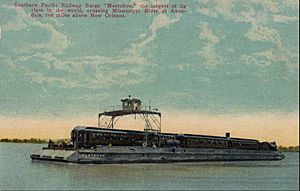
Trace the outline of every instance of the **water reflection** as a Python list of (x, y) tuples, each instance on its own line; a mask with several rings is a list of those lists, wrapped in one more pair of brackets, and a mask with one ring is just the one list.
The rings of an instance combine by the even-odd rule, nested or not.
[(193, 163), (141, 164), (83, 164), (61, 163), (42, 161), (31, 161), (28, 154), (40, 147), (39, 145), (23, 144), (0, 144), (0, 149), (1, 153), (0, 160), (0, 189), (59, 189), (87, 189), (91, 190), (96, 189), (120, 189), (124, 190), (145, 189), (170, 189), (175, 190), (224, 189), (228, 190), (239, 189), (255, 189), (259, 190), (266, 189), (279, 189), (283, 190), (292, 189), (297, 189), (299, 185), (298, 179), (299, 175), (298, 169), (299, 165), (298, 153), (286, 153), (286, 159), (279, 161), (234, 162), (213, 162)]

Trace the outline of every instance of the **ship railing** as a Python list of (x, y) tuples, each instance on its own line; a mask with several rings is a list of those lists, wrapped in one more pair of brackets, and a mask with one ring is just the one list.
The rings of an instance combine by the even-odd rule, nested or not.
[[(100, 107), (99, 109), (99, 113), (109, 112), (112, 111), (123, 110), (122, 104), (120, 107), (120, 105), (116, 105), (114, 106), (110, 106)], [(154, 108), (153, 109), (150, 105), (146, 105), (141, 108), (141, 109), (145, 111), (158, 111), (158, 109)]]

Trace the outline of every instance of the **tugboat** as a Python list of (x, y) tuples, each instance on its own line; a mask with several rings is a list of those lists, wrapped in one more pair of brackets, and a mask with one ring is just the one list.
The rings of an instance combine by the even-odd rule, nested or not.
[[(100, 112), (98, 116), (98, 127), (76, 126), (71, 132), (71, 141), (69, 144), (65, 143), (55, 143), (50, 140), (48, 146), (43, 148), (38, 152), (30, 155), (32, 160), (41, 160), (62, 162), (92, 164), (123, 163), (158, 163), (181, 162), (223, 161), (246, 161), (269, 160), (281, 160), (285, 158), (283, 154), (277, 150), (276, 142), (262, 142), (252, 139), (232, 138), (228, 132), (224, 137), (203, 135), (187, 134), (161, 133), (161, 113), (156, 110), (151, 110), (151, 106), (143, 111), (141, 101), (142, 100), (130, 97), (122, 100), (122, 108), (116, 110)], [(145, 121), (145, 127), (143, 131), (118, 129), (114, 129), (117, 122), (122, 117), (129, 115), (139, 116)]]

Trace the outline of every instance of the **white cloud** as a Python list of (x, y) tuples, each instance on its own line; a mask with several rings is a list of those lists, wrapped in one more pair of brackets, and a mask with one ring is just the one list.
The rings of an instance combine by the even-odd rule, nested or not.
[(254, 53), (250, 55), (243, 55), (241, 56), (241, 60), (250, 65), (252, 64), (260, 66), (269, 66), (275, 63), (284, 63), (291, 73), (291, 69), (295, 69), (296, 68), (294, 64), (292, 64), (290, 63), (297, 60), (297, 56), (296, 55), (282, 54), (283, 53), (275, 49), (272, 50), (270, 50), (259, 52)]
[[(70, 75), (77, 75), (76, 79), (81, 79), (70, 85), (66, 79), (62, 80), (55, 78), (51, 78), (46, 81), (47, 77), (43, 77), (39, 76), (34, 78), (47, 82), (58, 82), (67, 87), (74, 87), (78, 86), (87, 87), (95, 89), (100, 88), (107, 88), (117, 84), (123, 87), (134, 85), (146, 80), (149, 81), (154, 77), (150, 74), (145, 74), (144, 70), (151, 65), (141, 54), (146, 46), (155, 40), (158, 30), (164, 28), (168, 27), (179, 20), (180, 15), (173, 19), (171, 19), (164, 14), (155, 16), (149, 28), (149, 33), (139, 35), (139, 38), (135, 41), (140, 41), (131, 45), (131, 47), (118, 56), (114, 57), (110, 57), (97, 55), (91, 56), (73, 58), (66, 60), (55, 59), (53, 55), (46, 59), (51, 62), (54, 69), (66, 72)], [(93, 75), (87, 73), (85, 69), (90, 67), (94, 71)], [(45, 59), (46, 55), (38, 55)]]
[(235, 48), (231, 47), (228, 49), (229, 52), (234, 53), (235, 52)]
[(215, 50), (215, 46), (213, 44), (209, 43), (207, 43), (198, 53), (205, 61), (201, 64), (208, 66), (214, 66), (219, 64), (223, 64), (222, 63), (219, 56), (217, 54)]
[(273, 20), (276, 22), (288, 23), (289, 22), (295, 22), (299, 20), (299, 18), (295, 16), (291, 17), (292, 16), (278, 15), (273, 15)]
[(171, 66), (171, 68), (179, 71), (189, 70), (189, 68), (190, 68), (192, 64), (190, 63), (180, 63), (182, 64), (177, 64), (173, 66)]
[(63, 52), (70, 44), (70, 41), (67, 36), (60, 32), (55, 29), (52, 25), (40, 23), (41, 22), (35, 22), (31, 24), (31, 27), (36, 27), (40, 30), (44, 30), (49, 32), (50, 34), (46, 42), (42, 43), (25, 43), (21, 46), (20, 47), (16, 47), (13, 51), (20, 53), (27, 53), (40, 51), (42, 49), (49, 51), (54, 54), (59, 54)]
[(274, 43), (277, 47), (281, 49), (282, 47), (281, 37), (280, 37), (279, 33), (275, 29), (259, 25), (260, 26), (257, 26), (248, 30), (248, 31), (245, 35), (245, 37), (249, 38), (250, 40), (257, 41), (261, 41), (270, 42)]
[(288, 0), (281, 2), (284, 3), (286, 7), (290, 9), (295, 11), (299, 11), (299, 0)]
[[(283, 50), (281, 51), (274, 49), (270, 50), (264, 51), (261, 52), (257, 52), (249, 55), (241, 55), (240, 59), (241, 63), (245, 63), (249, 65), (256, 65), (262, 67), (268, 67), (275, 64), (275, 65), (282, 64), (286, 67), (286, 70), (283, 70), (281, 74), (282, 74), (283, 79), (287, 81), (294, 80), (299, 80), (297, 73), (299, 70), (299, 55), (295, 53), (291, 53), (291, 52), (287, 50), (285, 51)], [(256, 74), (262, 79), (260, 80), (268, 80), (262, 75)]]
[(139, 36), (141, 37), (136, 40), (141, 42), (132, 43), (131, 48), (130, 48), (125, 51), (125, 54), (129, 54), (137, 56), (141, 56), (140, 55), (145, 47), (156, 39), (157, 31), (158, 30), (164, 28), (168, 28), (170, 25), (179, 21), (181, 16), (179, 15), (175, 16), (177, 17), (173, 19), (171, 19), (165, 14), (160, 14), (155, 17), (154, 17), (152, 22), (150, 26), (149, 27), (149, 35), (143, 34), (142, 34)]
[[(63, 59), (59, 58), (57, 54), (61, 53), (69, 46), (70, 42), (66, 35), (59, 32), (53, 25), (57, 27), (63, 26), (63, 24), (55, 20), (51, 20), (52, 25), (39, 22), (29, 17), (29, 19), (22, 8), (13, 8), (10, 6), (3, 6), (1, 7), (13, 13), (12, 18), (6, 18), (4, 25), (5, 32), (16, 31), (21, 31), (24, 29), (32, 27), (47, 31), (50, 35), (46, 42), (40, 43), (24, 43), (14, 49), (13, 58), (1, 55), (0, 58), (12, 69), (23, 70), (24, 75), (32, 79), (32, 81), (41, 84), (46, 83), (67, 88), (84, 87), (95, 89), (100, 88), (106, 88), (120, 83), (123, 86), (139, 83), (149, 76), (142, 76), (143, 70), (147, 63), (144, 58), (136, 55), (121, 55), (114, 57), (109, 57), (97, 55), (85, 57), (79, 57)], [(27, 63), (36, 63), (38, 64), (33, 71), (27, 67)], [(84, 70), (89, 67), (95, 71), (94, 75), (89, 74)], [(60, 77), (55, 74), (59, 71), (63, 71), (65, 75)], [(122, 68), (114, 67), (116, 65), (122, 65)], [(45, 68), (47, 69), (45, 73)]]
[(200, 26), (201, 30), (199, 36), (200, 39), (206, 39), (212, 43), (215, 44), (219, 42), (219, 38), (216, 36), (208, 26), (208, 23), (204, 23), (204, 25)]
[(216, 53), (215, 46), (220, 40), (218, 36), (214, 34), (214, 33), (210, 27), (209, 28), (208, 23), (200, 23), (199, 27), (200, 29), (199, 37), (200, 39), (205, 41), (205, 43), (203, 47), (198, 53), (200, 57), (204, 59), (204, 62), (201, 64), (208, 66), (214, 66), (219, 64), (222, 63), (222, 60), (220, 56)]
[(51, 52), (56, 53), (60, 53), (64, 51), (70, 44), (70, 41), (67, 36), (60, 32), (55, 29), (52, 25), (40, 23), (41, 22), (36, 22), (35, 25), (50, 32), (51, 36), (48, 43), (43, 47), (46, 48), (50, 50)]
[(247, 65), (255, 65), (263, 67), (268, 66), (270, 66), (272, 64), (270, 60), (262, 59), (262, 57), (255, 55), (242, 55), (240, 58), (243, 64), (244, 61)]
[[(93, 89), (108, 88), (114, 85), (118, 85), (125, 87), (139, 83), (147, 79), (151, 80), (151, 75), (145, 75), (143, 71), (148, 65), (146, 59), (136, 54), (123, 54), (113, 57), (97, 55), (76, 57), (63, 59), (58, 56), (70, 45), (70, 41), (66, 35), (60, 32), (57, 28), (61, 27), (64, 25), (55, 19), (52, 19), (41, 22), (27, 15), (22, 8), (16, 8), (11, 6), (1, 5), (1, 8), (10, 13), (4, 15), (3, 26), (3, 32), (20, 31), (21, 33), (24, 29), (37, 30), (42, 30), (45, 34), (45, 41), (37, 43), (22, 43), (12, 50), (14, 57), (0, 57), (11, 69), (19, 70), (26, 76), (36, 83), (42, 84), (46, 84), (68, 88), (84, 87)], [(27, 66), (29, 62), (32, 65), (36, 64), (34, 70)], [(156, 30), (161, 27), (163, 26), (158, 26)], [(155, 30), (154, 24), (152, 29)], [(43, 23), (47, 21), (49, 23)]]
[(274, 53), (274, 51), (270, 50), (265, 51), (252, 54), (255, 56), (268, 58), (267, 59), (269, 60), (272, 61), (287, 62), (289, 60), (286, 57), (278, 53)]
[[(146, 80), (149, 81), (152, 79), (152, 75), (144, 73), (145, 68), (149, 66), (143, 58), (130, 56), (122, 57), (123, 56), (115, 57), (108, 57), (96, 55), (95, 56), (77, 57), (65, 60), (61, 59), (50, 53), (41, 53), (39, 52), (29, 56), (21, 56), (13, 61), (19, 64), (24, 65), (29, 62), (38, 62), (39, 66), (33, 71), (32, 69), (22, 67), (25, 73), (25, 76), (29, 77), (35, 82), (41, 84), (45, 83), (66, 88), (87, 87), (85, 88), (95, 89), (108, 88), (115, 85), (126, 87), (137, 84)], [(63, 72), (64, 76), (56, 76), (57, 72)], [(46, 73), (43, 67), (48, 68)], [(87, 72), (88, 69), (91, 72)]]
[(15, 69), (17, 66), (12, 60), (11, 58), (5, 55), (0, 54), (0, 63), (2, 63), (8, 66), (9, 69)]
[(149, 30), (150, 30), (152, 34), (156, 33), (157, 30), (161, 28), (168, 27), (174, 22), (176, 22), (176, 20), (171, 20), (168, 16), (167, 18), (166, 14), (161, 14), (155, 17), (154, 18), (151, 25), (150, 24)]
[[(227, 0), (221, 0), (223, 1), (215, 0), (199, 0), (199, 6), (198, 11), (203, 14), (209, 16), (214, 17), (221, 16), (227, 20), (239, 23), (243, 22), (246, 23), (250, 23), (253, 25), (257, 25), (261, 24), (266, 23), (267, 17), (268, 12), (277, 13), (279, 10), (277, 2), (273, 1), (266, 1), (244, 0), (239, 1)], [(255, 11), (255, 7), (260, 6), (264, 9), (259, 11)]]
[(69, 81), (64, 78), (52, 77), (53, 76), (47, 77), (42, 73), (40, 72), (35, 72), (31, 70), (26, 70), (25, 72), (25, 76), (29, 76), (32, 80), (32, 81), (37, 83), (40, 84), (46, 83), (50, 84), (54, 85), (52, 84), (58, 83), (56, 84), (61, 84), (61, 86), (69, 88), (81, 87), (79, 82), (77, 81)]
[[(23, 18), (27, 17), (23, 9), (17, 9), (18, 13), (15, 20), (11, 21), (8, 28), (12, 30), (21, 30), (28, 27), (35, 27), (46, 31), (50, 33), (50, 36), (47, 42), (35, 44), (26, 44), (23, 46), (17, 47), (14, 51), (21, 53), (27, 53), (26, 56), (19, 56), (13, 62), (20, 64), (29, 62), (40, 63), (42, 68), (44, 67), (51, 71), (46, 73), (38, 67), (33, 71), (28, 68), (24, 68), (27, 77), (30, 77), (34, 82), (42, 84), (44, 83), (53, 84), (67, 88), (82, 87), (87, 87), (93, 89), (108, 88), (114, 85), (119, 85), (123, 87), (134, 85), (146, 80), (150, 82), (153, 76), (144, 72), (145, 69), (151, 64), (141, 55), (145, 47), (155, 40), (158, 30), (168, 27), (179, 20), (180, 15), (175, 15), (175, 18), (172, 19), (164, 14), (162, 14), (155, 16), (149, 28), (149, 32), (145, 34), (141, 34), (131, 45), (130, 49), (126, 49), (119, 55), (114, 57), (98, 55), (87, 56), (64, 59), (58, 57), (58, 54), (61, 53), (69, 46), (70, 42), (66, 35), (55, 29), (64, 25), (54, 19), (49, 24), (42, 23), (30, 18), (30, 22), (25, 22)], [(55, 75), (62, 72), (64, 72), (63, 76)], [(14, 26), (20, 24), (21, 27), (17, 28)], [(48, 51), (38, 51), (41, 50), (50, 50)]]
[[(15, 7), (6, 5), (0, 5), (0, 14), (2, 21), (1, 20), (2, 23), (3, 31), (18, 31), (30, 26), (33, 21), (33, 18), (29, 16), (31, 15), (26, 14), (24, 10), (23, 9), (19, 7)], [(8, 14), (12, 14), (13, 15), (8, 15)]]
[(237, 2), (238, 1), (228, 0), (224, 0), (220, 1), (216, 0), (199, 0), (199, 4), (198, 12), (205, 15), (212, 17), (216, 17), (221, 16), (225, 18), (226, 20), (230, 20), (236, 22), (250, 22), (255, 21), (255, 17), (254, 19), (255, 13), (253, 7), (249, 5), (249, 1), (243, 1), (243, 9), (239, 11), (234, 10), (234, 7)]
[[(11, 31), (21, 31), (27, 28), (34, 28), (37, 30), (43, 30), (47, 31), (50, 35), (49, 37), (45, 36), (46, 41), (42, 43), (27, 43), (25, 42), (19, 46), (14, 49), (13, 51), (19, 54), (24, 53), (28, 53), (32, 51), (36, 52), (40, 49), (45, 49), (55, 54), (59, 54), (63, 52), (70, 44), (70, 42), (67, 36), (55, 29), (53, 25), (44, 23), (39, 21), (32, 17), (28, 14), (20, 7), (16, 7), (5, 5), (0, 5), (0, 10), (3, 9), (3, 15), (0, 14), (3, 21), (2, 27), (3, 33)], [(53, 18), (49, 19), (55, 26), (62, 27), (63, 25), (62, 23)]]
[[(297, 63), (298, 62), (293, 62), (291, 63), (286, 63), (287, 68), (289, 73), (291, 73), (299, 71), (299, 62)], [(296, 79), (299, 80), (299, 78)]]
[[(246, 36), (253, 40), (261, 40), (265, 41), (270, 40), (273, 42), (278, 43), (280, 42), (280, 38), (276, 30), (266, 26), (268, 24), (272, 21), (279, 22), (294, 22), (300, 19), (295, 16), (288, 16), (286, 10), (292, 8), (298, 9), (299, 3), (297, 0), (277, 1), (267, 1), (245, 0), (238, 1), (228, 0), (199, 0), (200, 5), (198, 10), (199, 12), (208, 16), (215, 17), (219, 16), (231, 21), (238, 23), (250, 23), (251, 27), (247, 33)], [(257, 7), (261, 7), (263, 9), (257, 9)]]
[[(296, 18), (298, 17), (293, 17), (289, 16), (287, 10), (297, 11), (299, 8), (299, 0), (275, 1), (270, 1), (242, 0), (238, 1), (228, 0), (199, 0), (199, 5), (198, 12), (205, 15), (212, 17), (217, 17), (219, 16), (231, 21), (238, 23), (250, 23), (254, 27), (260, 25), (264, 25), (268, 23), (272, 20), (276, 22), (294, 22), (300, 19)], [(261, 9), (257, 9), (258, 6)]]

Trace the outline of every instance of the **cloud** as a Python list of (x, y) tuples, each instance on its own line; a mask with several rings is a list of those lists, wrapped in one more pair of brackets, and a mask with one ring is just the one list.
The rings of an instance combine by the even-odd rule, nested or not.
[(4, 10), (2, 14), (1, 13), (3, 33), (14, 31), (22, 32), (26, 29), (32, 29), (46, 31), (45, 34), (48, 32), (50, 34), (49, 36), (45, 35), (46, 42), (42, 43), (29, 43), (25, 42), (12, 50), (19, 54), (39, 51), (42, 49), (49, 51), (55, 54), (60, 54), (70, 45), (70, 41), (66, 35), (58, 31), (54, 26), (58, 27), (62, 27), (63, 25), (62, 23), (53, 18), (49, 19), (54, 25), (49, 24), (38, 21), (25, 12), (21, 7), (16, 7), (5, 5), (1, 5), (0, 10)]
[[(199, 5), (198, 12), (209, 17), (216, 18), (221, 18), (231, 22), (232, 25), (249, 26), (249, 28), (243, 35), (249, 40), (255, 42), (262, 42), (271, 45), (271, 47), (259, 50), (259, 52), (246, 54), (236, 55), (239, 59), (244, 61), (249, 64), (255, 64), (261, 66), (268, 66), (274, 63), (280, 63), (285, 65), (290, 72), (296, 67), (290, 67), (292, 66), (298, 65), (299, 50), (292, 47), (289, 42), (286, 41), (288, 37), (284, 36), (278, 27), (278, 23), (282, 23), (289, 24), (289, 26), (294, 25), (299, 21), (299, 1), (295, 0), (281, 1), (266, 1), (244, 0), (239, 1), (227, 0), (217, 1), (219, 0), (199, 0)], [(214, 54), (215, 46), (207, 43), (201, 53), (205, 56), (209, 56), (212, 64), (216, 54)], [(287, 36), (291, 34), (283, 34)]]
[[(287, 69), (288, 73), (292, 73), (298, 70), (299, 70), (299, 63), (297, 63), (298, 57), (297, 55), (287, 53), (285, 54), (275, 49), (271, 50), (270, 50), (259, 52), (258, 52), (248, 55), (241, 55), (240, 59), (241, 61), (247, 63), (245, 64), (252, 65), (263, 66), (263, 67), (272, 65), (273, 64), (284, 63)], [(288, 80), (288, 78), (285, 79)], [(290, 74), (285, 74), (288, 75)]]
[(24, 45), (20, 47), (15, 48), (13, 51), (21, 53), (33, 53), (38, 51), (45, 50), (52, 52), (54, 54), (58, 54), (63, 53), (64, 50), (69, 47), (70, 43), (70, 41), (66, 35), (56, 30), (52, 25), (39, 22), (34, 22), (29, 26), (38, 28), (40, 30), (44, 30), (50, 33), (50, 35), (45, 43), (24, 43)]
[[(127, 54), (140, 55), (143, 51), (144, 47), (145, 47), (149, 44), (155, 40), (157, 30), (164, 28), (167, 28), (172, 24), (179, 21), (181, 14), (175, 14), (175, 18), (174, 19), (170, 19), (166, 14), (161, 13), (153, 18), (151, 25), (150, 24), (148, 31), (150, 31), (146, 34), (140, 34), (136, 41), (139, 41), (131, 44), (131, 48), (125, 50), (125, 54)], [(165, 5), (169, 3), (169, 0), (163, 0), (159, 1), (159, 3), (155, 0), (133, 0), (133, 3), (135, 3), (138, 9), (140, 4), (151, 4), (156, 5), (158, 4)]]
[(263, 57), (267, 58), (267, 59), (272, 61), (287, 62), (288, 60), (287, 58), (277, 53), (273, 53), (275, 52), (271, 50), (267, 50), (269, 51), (266, 51), (254, 53), (255, 56)]
[(219, 39), (212, 31), (208, 26), (208, 23), (204, 23), (201, 27), (200, 25), (201, 30), (199, 36), (200, 39), (206, 39), (210, 42), (214, 44), (218, 43), (219, 41)]
[[(50, 53), (41, 53), (37, 53), (29, 56), (22, 56), (13, 61), (19, 64), (24, 65), (29, 62), (33, 63), (37, 62), (38, 66), (33, 69), (28, 68), (24, 68), (25, 76), (30, 77), (32, 81), (41, 84), (45, 83), (66, 88), (74, 88), (83, 87), (91, 89), (99, 89), (108, 88), (112, 86), (117, 85), (124, 87), (135, 85), (145, 80), (151, 80), (151, 75), (144, 74), (143, 71), (148, 65), (144, 59), (140, 57), (127, 56), (125, 57), (120, 56), (116, 57), (110, 57), (95, 55), (94, 56), (78, 57), (66, 59), (61, 59)], [(57, 74), (63, 72), (63, 76)]]
[(193, 63), (179, 63), (181, 64), (177, 64), (173, 66), (170, 67), (173, 69), (174, 69), (178, 71), (187, 71), (191, 68), (192, 64)]
[(26, 14), (24, 10), (23, 9), (19, 7), (15, 7), (7, 5), (0, 5), (0, 10), (2, 10), (0, 13), (2, 20), (1, 19), (3, 30), (6, 31), (18, 31), (23, 29), (31, 25), (31, 24), (34, 20), (30, 15)]
[[(216, 0), (199, 0), (199, 5), (198, 12), (205, 15), (212, 17), (222, 17), (228, 20), (238, 23), (250, 23), (253, 25), (265, 24), (268, 18), (267, 14), (271, 13), (273, 14), (275, 13), (279, 13), (284, 3), (280, 4), (280, 2), (274, 1), (266, 1), (244, 0), (238, 1), (228, 0), (224, 0), (220, 1)], [(257, 9), (258, 6), (262, 9)]]
[(141, 34), (137, 40), (138, 42), (131, 44), (131, 48), (127, 49), (126, 50), (125, 54), (130, 53), (128, 54), (136, 55), (140, 55), (143, 51), (145, 47), (156, 39), (157, 34), (157, 30), (164, 28), (168, 28), (170, 25), (179, 21), (181, 16), (179, 15), (175, 16), (177, 17), (173, 19), (171, 19), (165, 14), (160, 14), (155, 17), (154, 17), (152, 22), (150, 26), (149, 27), (149, 33), (148, 35), (144, 34)]
[(271, 64), (272, 63), (268, 60), (264, 59), (261, 58), (264, 58), (260, 56), (253, 54), (255, 55), (242, 55), (240, 58), (243, 64), (244, 61), (247, 65), (255, 65), (263, 67), (264, 66), (270, 66)]
[[(40, 40), (36, 43), (31, 42), (31, 40), (19, 43), (14, 49), (10, 50), (8, 56), (0, 55), (0, 59), (4, 61), (9, 68), (13, 70), (17, 70), (34, 82), (40, 84), (66, 88), (72, 88), (83, 87), (91, 89), (95, 89), (108, 88), (115, 85), (119, 85), (122, 87), (126, 87), (134, 85), (146, 80), (151, 80), (151, 75), (147, 75), (143, 74), (143, 70), (148, 67), (147, 60), (143, 57), (137, 54), (124, 54), (124, 52), (116, 56), (105, 56), (101, 55), (81, 56), (69, 58), (59, 57), (71, 44), (67, 34), (63, 34), (59, 29), (65, 25), (57, 20), (52, 18), (41, 21), (38, 21), (29, 15), (21, 8), (17, 8), (6, 5), (1, 5), (1, 18), (3, 18), (1, 24), (3, 33), (19, 32), (20, 36), (24, 33), (29, 33), (31, 39), (35, 39), (33, 34), (38, 31), (42, 31), (44, 35), (43, 40)], [(154, 25), (152, 30), (157, 30)], [(163, 27), (159, 25), (157, 28)]]
[(32, 80), (34, 82), (39, 83), (37, 84), (42, 84), (46, 82), (46, 83), (51, 84), (57, 83), (62, 85), (64, 87), (71, 88), (80, 87), (80, 84), (78, 82), (74, 81), (69, 81), (64, 78), (52, 77), (48, 77), (44, 76), (44, 74), (40, 72), (35, 72), (31, 70), (27, 69), (24, 74), (25, 76), (29, 76)]
[(245, 62), (246, 64), (250, 65), (252, 64), (260, 66), (269, 66), (273, 64), (274, 63), (279, 63), (277, 62), (284, 63), (289, 63), (290, 61), (290, 60), (287, 55), (285, 55), (281, 54), (278, 50), (274, 49), (272, 50), (270, 50), (258, 52), (248, 55), (241, 55), (241, 60)]
[(299, 11), (299, 1), (297, 0), (288, 0), (281, 3), (285, 4), (286, 7), (294, 11)]
[(273, 15), (273, 21), (278, 22), (286, 23), (293, 22), (297, 22), (295, 21), (299, 20), (296, 16), (292, 16), (291, 18), (291, 16), (279, 15)]
[(282, 44), (280, 35), (279, 34), (275, 29), (267, 27), (261, 26), (256, 26), (256, 27), (249, 29), (247, 33), (246, 32), (245, 37), (249, 38), (250, 40), (257, 41), (271, 42), (273, 43), (280, 49), (282, 48)]
[[(235, 6), (238, 2), (237, 1), (229, 0), (224, 0), (220, 1), (214, 0), (199, 0), (199, 5), (198, 12), (205, 15), (212, 17), (222, 17), (228, 20), (236, 22), (251, 22), (256, 20), (254, 18), (255, 14), (253, 7), (249, 5), (249, 1), (241, 1), (240, 6), (244, 8), (240, 10), (234, 10)], [(260, 21), (262, 20), (257, 20)]]
[[(181, 16), (177, 14), (174, 19), (169, 18), (166, 14), (159, 14), (153, 18), (152, 22), (148, 29), (148, 33), (144, 33), (139, 35), (135, 42), (131, 44), (130, 48), (125, 49), (122, 54), (117, 57), (113, 58), (107, 57), (92, 57), (84, 58), (81, 63), (85, 64), (85, 61), (91, 64), (95, 64), (100, 65), (111, 63), (112, 64), (117, 64), (121, 66), (121, 67), (127, 65), (120, 70), (111, 72), (104, 78), (111, 83), (119, 83), (122, 87), (126, 82), (128, 86), (129, 85), (134, 85), (146, 80), (149, 82), (154, 77), (149, 74), (143, 72), (147, 66), (148, 67), (154, 65), (142, 56), (146, 47), (156, 39), (157, 35), (157, 31), (163, 28), (167, 28), (171, 25), (179, 21)], [(119, 76), (120, 79), (123, 77), (127, 80), (118, 80), (113, 76)], [(100, 75), (100, 71), (96, 70), (99, 76), (104, 76)], [(128, 76), (135, 76), (135, 78), (128, 78)], [(149, 3), (157, 3), (156, 1), (152, 1)], [(163, 2), (168, 4), (168, 1)]]
[[(114, 56), (99, 55), (81, 56), (70, 58), (63, 58), (59, 56), (72, 44), (67, 34), (62, 33), (59, 29), (65, 25), (61, 22), (52, 18), (41, 21), (34, 19), (21, 8), (17, 8), (12, 6), (4, 5), (0, 8), (5, 10), (3, 28), (3, 32), (11, 32), (15, 31), (22, 32), (29, 29), (32, 34), (37, 30), (42, 31), (45, 35), (44, 40), (33, 43), (29, 41), (20, 44), (13, 49), (14, 54), (14, 58), (10, 58), (10, 66), (22, 66), (17, 70), (23, 70), (24, 75), (29, 78), (34, 82), (40, 84), (46, 84), (58, 86), (66, 88), (84, 87), (92, 89), (107, 88), (118, 84), (124, 87), (135, 85), (146, 80), (149, 81), (152, 79), (152, 74), (145, 73), (144, 70), (152, 64), (142, 55), (146, 47), (156, 39), (157, 31), (163, 28), (167, 28), (174, 23), (179, 21), (181, 15), (174, 15), (173, 19), (164, 14), (160, 14), (155, 16), (146, 33), (139, 35), (137, 39), (131, 43), (130, 47), (125, 49), (118, 55)], [(157, 4), (157, 1), (137, 1), (148, 3)], [(34, 69), (30, 68), (27, 63), (32, 63), (29, 65), (35, 65)], [(159, 3), (168, 3), (167, 0)]]
[(167, 18), (166, 14), (161, 14), (155, 17), (154, 18), (151, 25), (150, 25), (149, 29), (153, 35), (154, 34), (155, 34), (157, 30), (161, 28), (168, 27), (173, 23), (177, 21), (179, 19), (171, 20), (168, 16)]
[(10, 70), (12, 70), (16, 69), (17, 66), (11, 58), (5, 55), (1, 54), (0, 55), (0, 63), (2, 63), (6, 65)]
[(209, 67), (218, 65), (218, 64), (222, 63), (222, 59), (217, 53), (215, 49), (216, 44), (218, 44), (220, 40), (218, 36), (214, 34), (212, 30), (208, 25), (208, 23), (200, 23), (199, 28), (200, 28), (199, 39), (206, 41), (203, 47), (198, 53), (199, 56), (204, 59), (203, 65), (209, 66)]
[(252, 26), (254, 28), (268, 24), (272, 21), (279, 22), (294, 22), (300, 19), (294, 16), (289, 16), (290, 12), (285, 11), (290, 10), (297, 12), (299, 8), (299, 1), (295, 0), (281, 1), (266, 1), (244, 0), (238, 1), (228, 0), (224, 0), (220, 1), (216, 0), (199, 0), (199, 5), (198, 12), (199, 12), (210, 17), (222, 17), (227, 20), (237, 23), (250, 23)]

